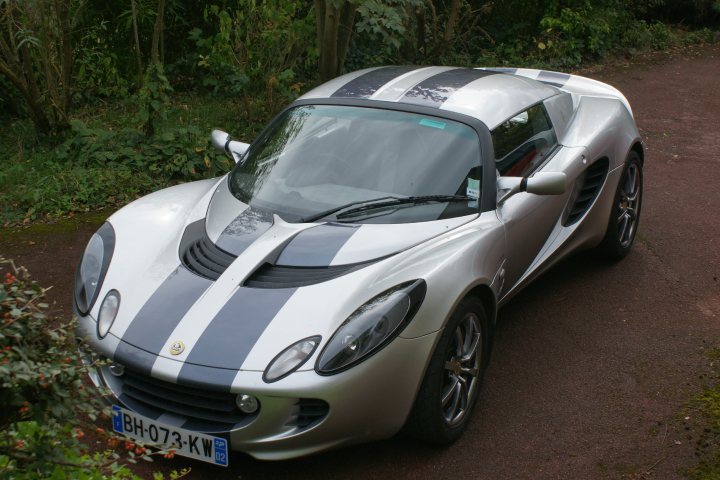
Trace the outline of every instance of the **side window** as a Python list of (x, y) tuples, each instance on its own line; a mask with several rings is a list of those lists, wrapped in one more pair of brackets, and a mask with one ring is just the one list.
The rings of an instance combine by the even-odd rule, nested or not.
[(549, 153), (553, 151), (557, 144), (557, 139), (543, 104), (539, 104), (509, 119), (497, 127), (491, 133), (495, 154), (497, 168), (502, 176), (525, 176), (531, 173), (543, 162)]

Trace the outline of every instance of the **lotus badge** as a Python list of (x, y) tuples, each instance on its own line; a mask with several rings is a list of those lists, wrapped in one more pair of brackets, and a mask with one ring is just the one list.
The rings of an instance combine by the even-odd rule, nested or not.
[(177, 355), (181, 354), (184, 350), (185, 349), (185, 345), (182, 341), (178, 340), (176, 341), (175, 341), (170, 345), (169, 350), (172, 355)]

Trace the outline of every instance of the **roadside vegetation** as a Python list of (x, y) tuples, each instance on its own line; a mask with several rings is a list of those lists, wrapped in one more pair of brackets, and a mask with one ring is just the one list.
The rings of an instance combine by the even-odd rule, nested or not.
[[(67, 479), (137, 479), (126, 465), (140, 460), (149, 461), (158, 456), (172, 457), (172, 452), (151, 451), (98, 427), (98, 423), (109, 424), (108, 409), (96, 390), (86, 388), (88, 373), (80, 355), (74, 332), (74, 321), (67, 322), (47, 315), (48, 305), (43, 302), (45, 290), (31, 279), (27, 271), (0, 256), (0, 396), (0, 403), (3, 407), (0, 413), (0, 478), (23, 480), (40, 478)], [(187, 471), (173, 471), (167, 477), (156, 473), (155, 480), (181, 478)]]
[(249, 141), (279, 109), (319, 82), (348, 70), (385, 64), (517, 65), (566, 70), (607, 57), (713, 40), (720, 21), (720, 0), (694, 0), (634, 2), (627, 0), (470, 1), (464, 0), (270, 0), (237, 0), (197, 2), (186, 0), (131, 0), (125, 3), (96, 0), (59, 0), (52, 2), (1, 0), (0, 13), (0, 225), (15, 225), (123, 204), (145, 193), (180, 182), (216, 176), (231, 168), (227, 159), (210, 147), (209, 130), (221, 127), (237, 138)]
[[(707, 375), (703, 375), (709, 382), (702, 393), (690, 402), (687, 411), (700, 417), (695, 421), (699, 426), (695, 437), (689, 436), (695, 443), (695, 453), (699, 460), (698, 466), (689, 472), (689, 477), (693, 480), (720, 480), (720, 349), (714, 348), (707, 351), (707, 356), (709, 364), (709, 371)], [(689, 412), (685, 419), (691, 418)]]

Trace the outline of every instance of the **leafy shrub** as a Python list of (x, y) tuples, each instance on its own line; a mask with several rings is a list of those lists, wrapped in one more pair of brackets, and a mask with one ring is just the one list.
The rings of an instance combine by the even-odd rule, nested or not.
[(56, 217), (72, 212), (81, 212), (122, 205), (144, 194), (182, 181), (216, 177), (227, 172), (235, 163), (210, 145), (207, 135), (194, 126), (166, 128), (153, 137), (147, 138), (136, 129), (125, 128), (117, 131), (98, 128), (89, 128), (81, 121), (72, 121), (70, 138), (56, 148), (32, 153), (30, 160), (10, 162), (0, 172), (0, 222), (7, 223), (32, 220), (46, 216)]
[[(19, 480), (43, 478), (100, 480), (105, 479), (139, 479), (128, 468), (124, 462), (134, 463), (138, 457), (152, 462), (152, 456), (173, 457), (172, 452), (151, 451), (146, 447), (123, 439), (97, 426), (97, 422), (109, 424), (108, 408), (97, 390), (85, 386), (89, 366), (84, 365), (74, 333), (75, 319), (69, 322), (46, 316), (48, 305), (42, 301), (46, 291), (31, 279), (27, 270), (0, 256), (0, 400), (4, 408), (0, 412), (0, 477)], [(91, 437), (106, 444), (101, 450), (92, 452), (82, 440), (86, 437)], [(170, 472), (171, 480), (184, 476), (189, 470)], [(162, 474), (154, 474), (155, 479), (165, 478)]]
[(208, 137), (195, 126), (167, 128), (153, 137), (146, 138), (136, 130), (128, 128), (116, 131), (87, 127), (83, 122), (73, 121), (71, 125), (73, 136), (55, 149), (55, 157), (57, 161), (73, 166), (96, 168), (124, 167), (137, 171), (147, 171), (153, 176), (166, 182), (210, 178), (226, 173), (233, 163), (210, 145)]
[(624, 15), (613, 9), (603, 9), (595, 7), (592, 2), (586, 0), (574, 8), (563, 8), (555, 15), (546, 15), (540, 22), (540, 26), (544, 31), (544, 41), (537, 42), (537, 47), (544, 53), (543, 57), (552, 65), (565, 66), (575, 66), (579, 64), (586, 58), (596, 58), (603, 55), (614, 47), (613, 43), (617, 34), (616, 29), (621, 27), (627, 20)]
[(164, 66), (160, 63), (151, 63), (147, 68), (143, 80), (143, 84), (138, 96), (140, 107), (139, 116), (146, 136), (152, 136), (155, 131), (155, 125), (158, 120), (166, 118), (166, 106), (170, 100), (170, 95), (172, 88), (164, 72)]
[(261, 2), (254, 0), (238, 0), (220, 5), (211, 5), (204, 10), (204, 18), (207, 25), (207, 30), (196, 27), (189, 32), (189, 39), (195, 43), (196, 51), (191, 61), (183, 60), (203, 86), (215, 93), (237, 98), (244, 104), (251, 121), (265, 120), (279, 108), (298, 96), (300, 89), (298, 78), (312, 76), (317, 54), (315, 43), (315, 23), (305, 2), (298, 0), (277, 0)]
[(109, 30), (110, 26), (108, 21), (100, 21), (86, 29), (79, 42), (76, 55), (74, 71), (74, 101), (78, 104), (100, 99), (110, 99), (126, 97), (128, 95), (129, 81), (122, 76), (119, 70), (119, 61), (117, 53), (112, 49), (108, 42)]

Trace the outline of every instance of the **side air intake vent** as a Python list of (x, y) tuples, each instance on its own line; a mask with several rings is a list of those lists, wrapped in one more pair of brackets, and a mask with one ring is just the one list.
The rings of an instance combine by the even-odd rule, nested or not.
[(579, 189), (577, 186), (574, 195), (574, 200), (568, 214), (566, 219), (563, 223), (564, 226), (568, 226), (577, 222), (588, 210), (596, 198), (607, 176), (609, 163), (607, 159), (604, 158), (597, 161), (587, 168), (584, 177), (579, 182)]
[(181, 258), (183, 265), (191, 271), (200, 276), (216, 281), (235, 259), (235, 256), (219, 248), (204, 234), (201, 238), (190, 243), (186, 247), (181, 253)]
[(368, 265), (368, 263), (320, 267), (306, 267), (273, 265), (269, 263), (265, 263), (248, 277), (244, 284), (245, 287), (274, 289), (299, 287), (311, 285), (324, 282), (341, 276)]

